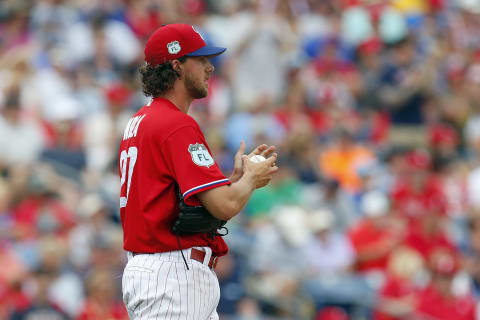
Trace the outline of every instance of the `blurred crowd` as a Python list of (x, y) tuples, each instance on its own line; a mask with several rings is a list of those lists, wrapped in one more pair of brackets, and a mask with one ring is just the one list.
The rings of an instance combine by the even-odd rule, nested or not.
[(127, 120), (147, 101), (142, 93), (138, 67), (143, 64), (143, 47), (150, 34), (163, 24), (183, 22), (195, 25), (207, 41), (229, 48), (224, 55), (214, 58), (215, 76), (211, 76), (209, 97), (194, 102), (189, 113), (199, 122), (215, 157), (227, 177), (231, 173), (234, 153), (243, 139), (250, 150), (262, 143), (277, 145), (280, 169), (269, 186), (256, 191), (244, 211), (228, 223), (230, 253), (220, 259), (216, 269), (223, 293), (218, 310), (222, 319), (410, 320), (480, 320), (480, 148), (480, 2), (476, 0), (12, 0), (2, 0), (0, 8), (0, 319), (128, 319), (121, 298), (121, 277), (126, 258), (118, 213), (119, 187), (117, 150)]

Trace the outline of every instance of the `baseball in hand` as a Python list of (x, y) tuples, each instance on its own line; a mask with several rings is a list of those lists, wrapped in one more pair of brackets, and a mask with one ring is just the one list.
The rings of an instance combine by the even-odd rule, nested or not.
[(251, 157), (250, 156), (249, 160), (256, 163), (261, 162), (266, 160), (266, 158), (261, 155), (255, 155)]

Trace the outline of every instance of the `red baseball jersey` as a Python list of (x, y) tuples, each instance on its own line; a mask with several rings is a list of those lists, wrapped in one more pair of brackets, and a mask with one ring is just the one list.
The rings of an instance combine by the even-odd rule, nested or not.
[[(212, 156), (210, 150), (198, 125), (192, 117), (182, 112), (171, 102), (162, 98), (155, 98), (150, 105), (146, 105), (137, 112), (127, 124), (120, 146), (119, 155), (119, 173), (121, 181), (120, 208), (121, 220), (124, 233), (124, 249), (132, 252), (149, 253), (179, 250), (176, 236), (169, 231), (173, 222), (178, 216), (178, 206), (177, 185), (189, 205), (202, 205), (195, 194), (203, 191), (231, 183), (220, 170)], [(210, 246), (216, 255), (225, 255), (229, 249), (220, 236), (210, 237), (207, 233), (184, 236), (180, 238), (182, 250), (193, 246)]]

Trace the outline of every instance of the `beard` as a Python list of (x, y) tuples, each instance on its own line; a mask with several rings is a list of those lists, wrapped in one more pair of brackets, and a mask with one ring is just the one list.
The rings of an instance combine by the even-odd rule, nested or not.
[(188, 92), (193, 99), (200, 99), (206, 97), (208, 94), (208, 87), (207, 87), (201, 82), (186, 74), (185, 79), (185, 85)]

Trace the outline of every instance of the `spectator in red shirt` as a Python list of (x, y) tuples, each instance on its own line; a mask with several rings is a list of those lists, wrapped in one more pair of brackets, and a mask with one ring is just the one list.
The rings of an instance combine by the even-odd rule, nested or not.
[(424, 214), (420, 216), (417, 222), (409, 225), (409, 229), (404, 243), (418, 252), (426, 259), (438, 248), (443, 248), (452, 252), (455, 252), (456, 250), (453, 244), (447, 236), (445, 230), (445, 221), (446, 217), (442, 214), (443, 209), (434, 202), (431, 202), (425, 209)]
[(429, 265), (432, 275), (429, 285), (417, 295), (417, 303), (416, 314), (420, 319), (457, 320), (475, 320), (475, 302), (472, 296), (468, 295), (456, 296), (452, 290), (452, 282), (458, 269), (458, 262), (456, 257), (447, 250), (439, 249), (432, 254), (429, 259)]
[(417, 289), (413, 278), (423, 269), (424, 259), (416, 252), (408, 248), (403, 248), (395, 250), (389, 262), (387, 278), (382, 288), (379, 293), (378, 303), (376, 307), (377, 311), (374, 312), (373, 317), (374, 320), (396, 320), (407, 319), (415, 309), (415, 294)]
[(389, 206), (388, 201), (385, 195), (376, 191), (372, 191), (363, 196), (362, 202), (361, 206), (365, 216), (361, 221), (350, 230), (349, 235), (357, 254), (356, 269), (359, 271), (364, 272), (377, 270), (384, 271), (386, 268), (390, 254), (395, 247), (401, 242), (402, 234), (396, 221), (389, 213)]
[(316, 316), (315, 320), (348, 320), (349, 318), (346, 312), (343, 310), (339, 308), (335, 307), (329, 307), (322, 309)]
[(55, 273), (45, 268), (41, 267), (39, 269), (35, 270), (33, 279), (34, 295), (31, 303), (26, 309), (16, 309), (12, 314), (10, 319), (15, 320), (44, 319), (57, 320), (68, 320), (71, 318), (51, 300), (48, 294), (55, 276)]
[(27, 193), (27, 196), (13, 209), (15, 222), (19, 229), (23, 237), (29, 239), (38, 237), (43, 234), (49, 234), (54, 233), (58, 235), (66, 235), (75, 223), (75, 216), (57, 197), (57, 192), (55, 184), (57, 182), (53, 173), (46, 170), (44, 171), (36, 171), (30, 177)]
[(431, 146), (433, 150), (433, 153), (436, 158), (442, 159), (456, 156), (459, 139), (458, 134), (452, 126), (446, 124), (438, 123), (433, 125), (429, 129), (429, 140)]
[(87, 299), (83, 308), (76, 320), (116, 319), (128, 320), (128, 315), (122, 301), (115, 298), (115, 286), (116, 282), (110, 270), (106, 269), (107, 270), (94, 270), (87, 279), (86, 287), (87, 293)]
[(295, 129), (298, 125), (307, 126), (313, 126), (314, 124), (308, 116), (306, 110), (305, 99), (304, 94), (305, 94), (303, 86), (299, 83), (294, 83), (288, 90), (285, 99), (284, 105), (279, 107), (275, 112), (275, 116), (279, 122), (284, 128), (286, 132), (290, 132)]
[(161, 10), (153, 10), (151, 6), (149, 6), (147, 2), (139, 1), (133, 1), (127, 3), (128, 8), (125, 13), (126, 22), (138, 38), (144, 41), (146, 41), (150, 35), (152, 33), (161, 26)]
[(3, 268), (0, 268), (0, 319), (7, 319), (7, 315), (14, 310), (24, 310), (30, 305), (31, 301), (22, 290), (22, 283), (27, 274), (27, 269), (18, 256), (17, 252), (6, 246), (0, 246), (0, 264)]
[(410, 222), (415, 222), (419, 216), (427, 212), (426, 208), (432, 200), (441, 210), (445, 210), (441, 206), (445, 206), (445, 197), (441, 190), (438, 182), (430, 172), (431, 162), (430, 154), (424, 150), (414, 150), (406, 154), (405, 159), (409, 168), (404, 176), (399, 178), (392, 191), (393, 207), (402, 215), (408, 218)]

